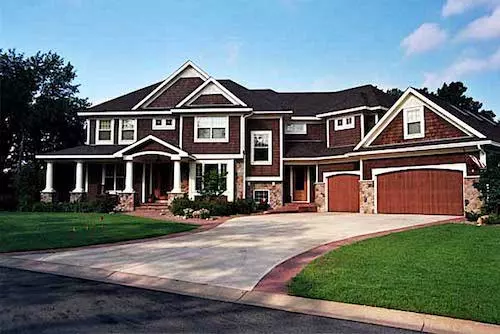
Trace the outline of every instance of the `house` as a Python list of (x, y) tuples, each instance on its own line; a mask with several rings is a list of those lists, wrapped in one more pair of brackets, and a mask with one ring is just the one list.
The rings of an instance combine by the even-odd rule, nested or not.
[(273, 208), (294, 202), (315, 204), (319, 211), (334, 211), (372, 213), (410, 213), (464, 215), (464, 211), (478, 211), (482, 205), (474, 185), (491, 152), (500, 151), (500, 125), (479, 115), (459, 109), (439, 99), (409, 87), (397, 101), (374, 86), (367, 85), (334, 92), (308, 93), (280, 93), (270, 89), (249, 89), (231, 80), (217, 80), (189, 61), (164, 80), (78, 112), (86, 121), (87, 140), (85, 145), (37, 155), (46, 162), (46, 186), (42, 193), (42, 200), (50, 202), (68, 192), (56, 187), (62, 180), (71, 181), (70, 201), (94, 197), (105, 192), (119, 194), (121, 209), (129, 210), (154, 199), (168, 201), (185, 194), (194, 199), (203, 185), (202, 178), (207, 171), (215, 170), (226, 175), (227, 188), (225, 195), (229, 201), (244, 197), (267, 201)]

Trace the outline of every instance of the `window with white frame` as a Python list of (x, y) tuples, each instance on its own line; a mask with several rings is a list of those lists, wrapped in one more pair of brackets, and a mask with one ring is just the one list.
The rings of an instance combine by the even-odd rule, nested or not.
[(166, 118), (154, 118), (152, 121), (152, 130), (174, 130), (175, 128), (175, 119), (173, 118), (168, 117)]
[(102, 183), (104, 192), (114, 193), (118, 191), (122, 191), (125, 187), (125, 168), (124, 164), (105, 164), (102, 166), (103, 170), (102, 177), (103, 175)]
[(202, 190), (204, 185), (203, 179), (205, 175), (215, 170), (219, 175), (222, 181), (221, 183), (224, 184), (227, 190), (227, 163), (196, 163), (195, 172), (196, 170), (195, 181), (195, 190), (198, 192)]
[(229, 118), (226, 116), (219, 117), (219, 116), (204, 116), (202, 117), (195, 117), (195, 137), (195, 142), (228, 142), (229, 124)]
[(272, 131), (251, 131), (251, 165), (272, 165)]
[(267, 190), (255, 189), (253, 193), (253, 198), (256, 203), (269, 203), (269, 190)]
[(96, 144), (113, 144), (114, 122), (114, 120), (108, 119), (99, 119), (97, 120), (96, 129), (97, 134), (96, 137)]
[(307, 134), (307, 125), (306, 123), (298, 122), (289, 122), (291, 123), (287, 123), (285, 129), (285, 134)]
[(351, 129), (355, 128), (355, 125), (354, 116), (347, 116), (349, 117), (335, 118), (334, 121), (334, 128), (336, 131), (341, 130)]
[(424, 110), (423, 106), (421, 107), (408, 108), (403, 110), (404, 135), (404, 139), (424, 138), (425, 134), (425, 129)]
[(119, 124), (119, 144), (127, 144), (135, 142), (136, 140), (137, 123), (136, 119), (120, 119)]

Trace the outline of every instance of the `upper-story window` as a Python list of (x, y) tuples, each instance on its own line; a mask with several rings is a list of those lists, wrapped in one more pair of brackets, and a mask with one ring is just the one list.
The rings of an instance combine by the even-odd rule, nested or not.
[(132, 143), (136, 141), (137, 127), (137, 120), (135, 119), (120, 119), (119, 124), (119, 144), (127, 144)]
[(289, 122), (291, 123), (287, 123), (285, 129), (285, 134), (307, 134), (307, 125), (306, 123), (298, 122)]
[(354, 116), (350, 116), (346, 117), (338, 118), (334, 119), (334, 129), (336, 130), (340, 130), (351, 129), (355, 128)]
[(96, 144), (113, 144), (114, 126), (114, 120), (108, 119), (98, 119), (96, 122), (96, 133), (97, 131), (96, 140)]
[(154, 118), (152, 121), (152, 130), (174, 130), (175, 128), (175, 119), (173, 118), (167, 117), (169, 118)]
[(272, 165), (272, 131), (251, 131), (251, 165)]
[(423, 106), (419, 107), (408, 108), (403, 110), (404, 137), (406, 139), (423, 138), (425, 135), (425, 129), (424, 110)]
[(195, 117), (195, 134), (194, 138), (195, 142), (228, 142), (229, 124), (229, 118), (226, 116), (219, 117), (213, 116), (206, 116), (202, 117)]

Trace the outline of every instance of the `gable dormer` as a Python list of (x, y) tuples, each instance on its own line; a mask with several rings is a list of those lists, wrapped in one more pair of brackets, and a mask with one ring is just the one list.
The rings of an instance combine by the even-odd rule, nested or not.
[(246, 107), (247, 105), (242, 101), (239, 98), (213, 78), (209, 78), (182, 100), (177, 103), (176, 108), (204, 107), (202, 106), (211, 107), (215, 107), (220, 106), (225, 107), (229, 106), (238, 107)]
[(388, 146), (430, 142), (431, 143), (453, 139), (476, 137), (485, 137), (480, 133), (453, 115), (413, 88), (409, 88), (359, 144), (355, 149), (363, 147)]

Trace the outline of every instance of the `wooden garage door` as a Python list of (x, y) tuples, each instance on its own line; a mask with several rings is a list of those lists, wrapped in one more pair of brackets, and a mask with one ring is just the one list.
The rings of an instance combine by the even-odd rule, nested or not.
[(359, 212), (359, 176), (355, 175), (349, 175), (338, 175), (328, 178), (328, 207), (329, 211), (348, 212)]
[(462, 172), (458, 171), (442, 170), (413, 170), (394, 172), (377, 176), (377, 208), (379, 213), (438, 214), (455, 215), (463, 215), (463, 181)]

